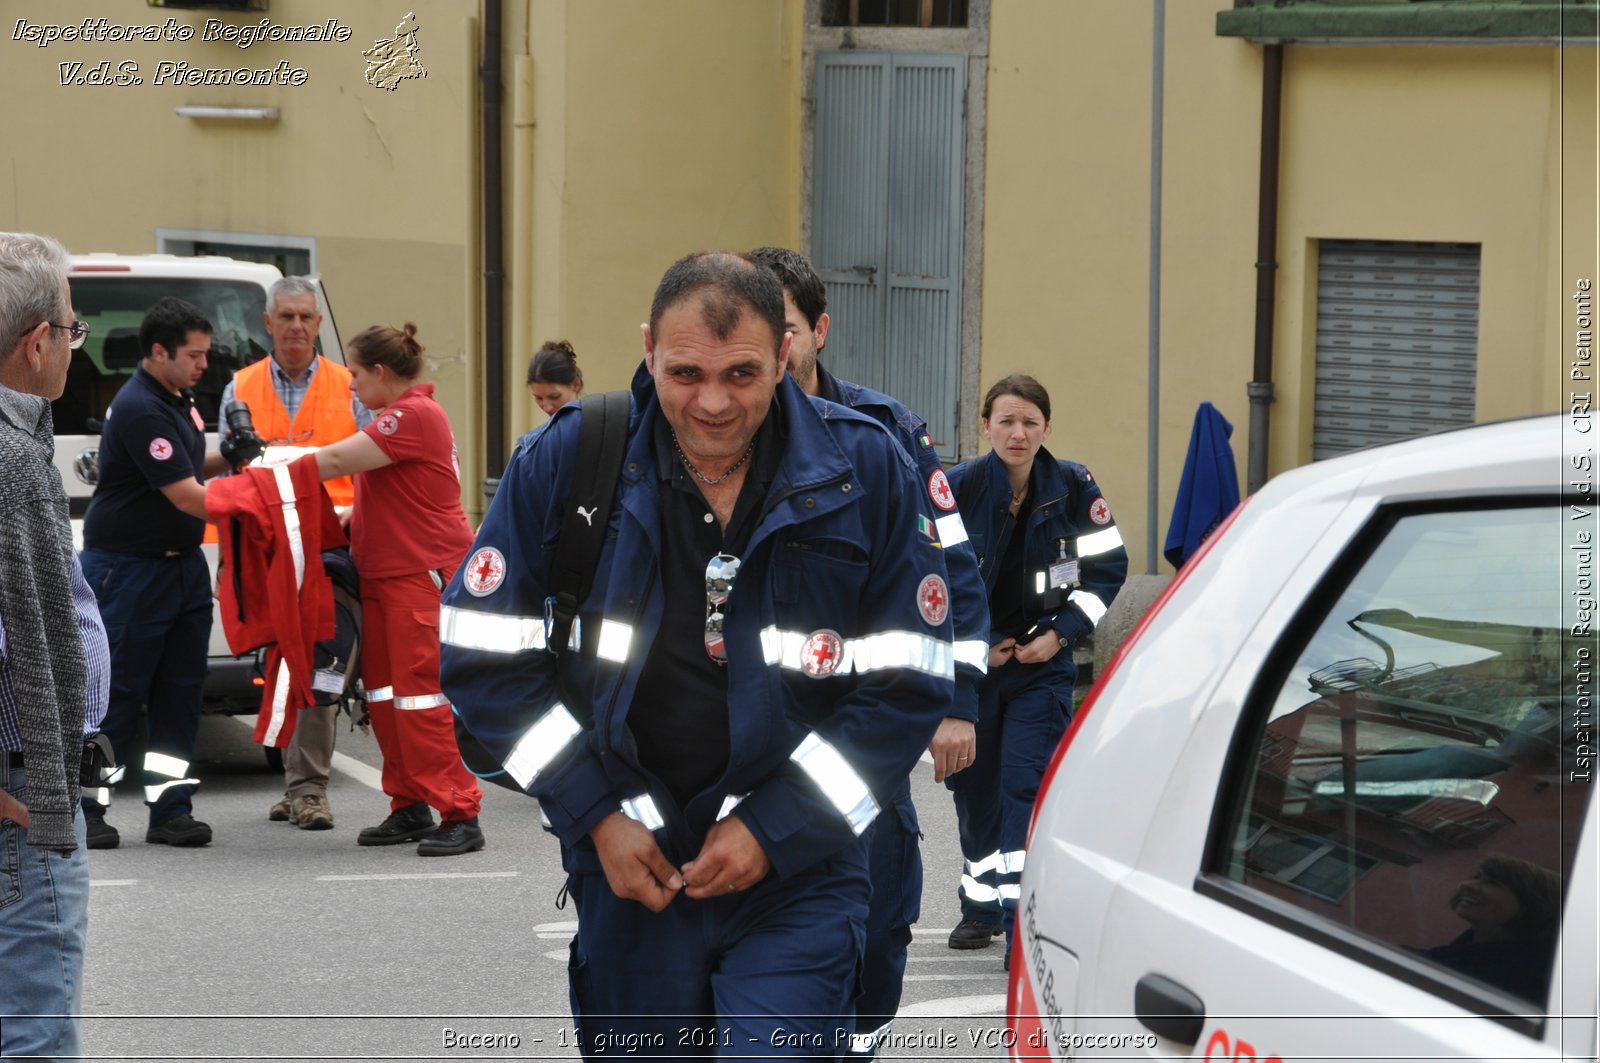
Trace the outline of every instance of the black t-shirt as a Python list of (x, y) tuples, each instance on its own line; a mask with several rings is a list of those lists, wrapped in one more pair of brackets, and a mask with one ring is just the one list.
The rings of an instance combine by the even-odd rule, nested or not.
[[(722, 776), (731, 750), (726, 666), (714, 662), (707, 653), (704, 635), (707, 616), (705, 566), (720, 552), (743, 558), (780, 462), (786, 436), (776, 401), (758, 432), (750, 464), (725, 535), (694, 479), (678, 459), (665, 417), (657, 415), (653, 439), (661, 496), (663, 617), (660, 630), (648, 653), (627, 719), (638, 746), (639, 763), (666, 784), (680, 807)], [(736, 576), (730, 604), (738, 597)]]
[(1025, 570), (1024, 553), (1027, 523), (1033, 507), (1033, 493), (1030, 489), (1028, 497), (1023, 500), (1015, 517), (1008, 519), (1002, 535), (1010, 534), (990, 593), (991, 629), (1006, 635), (1021, 636), (1028, 626), (1024, 609), (1027, 574)]
[(162, 487), (202, 474), (205, 454), (205, 433), (191, 392), (172, 394), (141, 367), (116, 395), (107, 414), (99, 445), (99, 480), (84, 519), (84, 546), (89, 549), (157, 557), (201, 545), (205, 522), (178, 509), (160, 492)]

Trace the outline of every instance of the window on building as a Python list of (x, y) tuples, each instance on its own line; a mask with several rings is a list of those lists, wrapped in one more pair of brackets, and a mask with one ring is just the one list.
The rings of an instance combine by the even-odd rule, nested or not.
[(968, 0), (823, 0), (821, 7), (821, 24), (825, 26), (871, 26), (929, 28), (965, 28), (968, 20)]
[(1313, 458), (1319, 460), (1366, 446), (1395, 441), (1474, 421), (1481, 246), (1477, 245), (1380, 241), (1322, 240), (1319, 245), (1315, 355)]
[(311, 274), (315, 268), (315, 243), (314, 238), (199, 230), (157, 229), (157, 247), (159, 251), (182, 256), (216, 255), (275, 265), (284, 276), (301, 276)]
[(1576, 646), (1563, 624), (1561, 530), (1564, 511), (1555, 504), (1412, 513), (1389, 517), (1348, 568), (1351, 577), (1296, 632), (1257, 691), (1240, 752), (1240, 787), (1220, 825), (1208, 871), (1241, 886), (1310, 937), (1333, 935), (1386, 971), (1451, 984), (1488, 1014), (1530, 1010), (1526, 1005), (1496, 1003), (1503, 995), (1545, 1009), (1554, 963), (1562, 906), (1591, 787), (1574, 782), (1560, 734), (1581, 693), (1570, 673), (1570, 661), (1593, 659), (1590, 645)]

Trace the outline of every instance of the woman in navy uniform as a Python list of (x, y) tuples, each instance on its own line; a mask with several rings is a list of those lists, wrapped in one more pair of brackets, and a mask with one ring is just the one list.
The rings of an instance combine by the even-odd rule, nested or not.
[(1003, 930), (1010, 945), (1031, 809), (1046, 766), (1072, 714), (1074, 681), (1073, 644), (1096, 627), (1125, 579), (1128, 559), (1109, 507), (1086, 467), (1053, 457), (1042, 445), (1050, 430), (1050, 397), (1031, 376), (1017, 374), (1002, 379), (989, 390), (983, 403), (981, 431), (994, 447), (987, 456), (956, 466), (950, 477), (960, 511), (976, 551), (989, 598), (991, 635), (987, 674), (980, 685), (975, 764), (948, 779), (954, 793), (965, 865), (959, 891), (963, 919), (949, 938), (953, 948), (977, 948)]

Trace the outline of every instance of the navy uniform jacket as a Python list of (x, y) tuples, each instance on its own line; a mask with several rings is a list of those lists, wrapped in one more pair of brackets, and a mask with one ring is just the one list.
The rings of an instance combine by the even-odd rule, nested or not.
[(887, 394), (834, 376), (817, 364), (819, 396), (860, 411), (885, 425), (911, 457), (937, 516), (929, 533), (944, 550), (952, 603), (956, 675), (956, 696), (952, 716), (969, 721), (978, 720), (977, 686), (987, 669), (989, 642), (988, 598), (972, 545), (924, 421), (917, 413)]
[[(1023, 565), (1030, 584), (1042, 572), (1048, 589), (1049, 568), (1057, 559), (1064, 539), (1068, 556), (1078, 558), (1080, 586), (1053, 593), (1023, 595), (1026, 619), (1046, 626), (1071, 642), (1094, 630), (1125, 581), (1128, 561), (1121, 535), (1098, 485), (1083, 465), (1055, 458), (1042, 446), (1035, 457), (1029, 492), (1034, 502), (1025, 532)], [(1007, 531), (1012, 494), (1005, 465), (994, 453), (958, 466), (950, 474), (958, 498), (962, 500), (968, 528), (986, 587), (992, 588), (1011, 534)], [(966, 486), (967, 477), (978, 477), (975, 487)]]
[(659, 484), (651, 447), (654, 418), (660, 415), (652, 381), (642, 372), (635, 380), (628, 449), (593, 592), (580, 607), (581, 644), (557, 658), (545, 646), (545, 617), (553, 553), (571, 483), (581, 409), (570, 404), (524, 441), (510, 461), (469, 557), (443, 593), (441, 683), (464, 724), (525, 791), (539, 798), (549, 827), (560, 838), (568, 871), (600, 871), (588, 831), (618, 809), (653, 829), (667, 859), (679, 863), (696, 855), (710, 826), (727, 813), (741, 817), (781, 877), (801, 871), (854, 845), (902, 783), (953, 703), (954, 665), (943, 552), (917, 529), (932, 513), (904, 452), (876, 421), (806, 395), (786, 376), (776, 391), (788, 432), (786, 450), (725, 607), (731, 756), (720, 781), (677, 808), (665, 786), (641, 767), (626, 716), (661, 615)]

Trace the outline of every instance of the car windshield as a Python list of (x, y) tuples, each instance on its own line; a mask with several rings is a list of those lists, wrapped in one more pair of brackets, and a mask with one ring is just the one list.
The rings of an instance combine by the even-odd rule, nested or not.
[(65, 393), (52, 407), (57, 435), (95, 435), (116, 392), (132, 375), (139, 362), (138, 329), (146, 310), (163, 296), (174, 296), (195, 304), (211, 322), (215, 331), (207, 370), (195, 388), (196, 406), (210, 431), (215, 429), (222, 391), (236, 370), (265, 356), (269, 341), (263, 325), (265, 290), (258, 284), (248, 281), (74, 273), (69, 278), (75, 315), (92, 329), (84, 347), (74, 351)]

